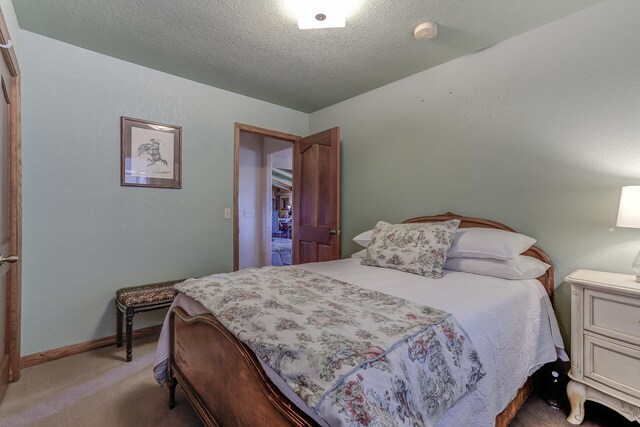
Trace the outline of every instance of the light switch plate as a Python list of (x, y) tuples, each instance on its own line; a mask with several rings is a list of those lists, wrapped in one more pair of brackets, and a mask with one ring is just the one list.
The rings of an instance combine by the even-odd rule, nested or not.
[(224, 218), (226, 219), (230, 219), (231, 217), (231, 209), (229, 208), (225, 208), (224, 211)]

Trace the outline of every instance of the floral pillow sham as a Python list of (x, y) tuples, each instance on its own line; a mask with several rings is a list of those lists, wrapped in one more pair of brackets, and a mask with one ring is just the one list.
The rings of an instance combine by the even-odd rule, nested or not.
[(434, 223), (392, 224), (382, 221), (378, 222), (374, 228), (371, 240), (366, 250), (366, 254), (362, 260), (361, 265), (375, 266), (394, 269), (431, 278), (437, 279), (442, 277), (445, 261), (455, 233), (461, 221), (456, 219)]

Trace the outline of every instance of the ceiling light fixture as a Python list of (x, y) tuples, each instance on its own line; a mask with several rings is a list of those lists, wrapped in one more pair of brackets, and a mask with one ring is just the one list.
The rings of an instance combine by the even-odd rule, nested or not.
[(294, 14), (297, 19), (299, 29), (332, 28), (343, 28), (346, 24), (346, 18), (356, 10), (359, 4), (359, 0), (286, 0), (286, 7)]

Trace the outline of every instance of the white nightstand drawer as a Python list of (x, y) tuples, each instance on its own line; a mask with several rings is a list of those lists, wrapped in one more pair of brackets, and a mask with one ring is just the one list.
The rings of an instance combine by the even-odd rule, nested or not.
[(640, 300), (636, 298), (612, 294), (607, 292), (585, 289), (584, 294), (585, 309), (584, 312), (584, 329), (606, 336), (626, 341), (630, 343), (640, 345)]
[(576, 426), (584, 420), (584, 400), (596, 401), (613, 409), (631, 421), (640, 421), (640, 283), (636, 282), (636, 276), (585, 270), (577, 270), (567, 276), (566, 281), (571, 285), (572, 329), (572, 366), (570, 374), (571, 380), (567, 386), (567, 392), (571, 405), (571, 412), (567, 420)]
[(613, 341), (601, 339), (590, 335), (585, 335), (584, 348), (585, 372), (585, 376), (617, 390), (636, 396), (640, 395), (640, 350), (616, 344)]

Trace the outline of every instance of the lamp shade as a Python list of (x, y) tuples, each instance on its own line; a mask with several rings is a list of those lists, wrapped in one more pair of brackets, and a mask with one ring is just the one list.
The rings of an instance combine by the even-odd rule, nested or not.
[(640, 228), (640, 186), (626, 186), (622, 188), (619, 208), (616, 225), (619, 227), (636, 228)]

